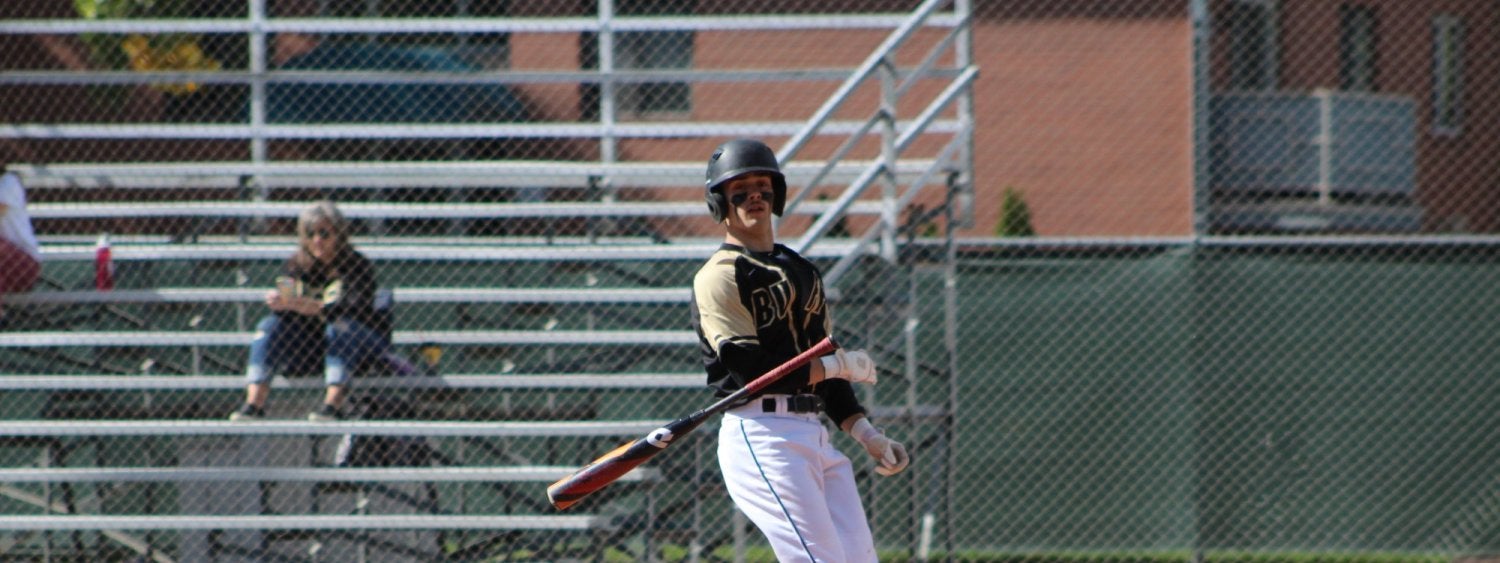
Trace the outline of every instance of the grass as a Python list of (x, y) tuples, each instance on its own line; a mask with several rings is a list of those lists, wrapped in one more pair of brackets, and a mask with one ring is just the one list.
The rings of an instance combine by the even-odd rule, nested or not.
[[(980, 563), (1186, 563), (1196, 561), (1194, 552), (1186, 550), (1162, 551), (1102, 551), (1089, 551), (1026, 552), (1028, 553), (969, 551), (957, 553), (954, 559), (958, 561)], [(1452, 558), (1447, 555), (1424, 553), (1258, 551), (1226, 551), (1204, 551), (1201, 561), (1205, 563), (1448, 563)], [(882, 555), (882, 561), (905, 561), (905, 554), (891, 554), (891, 556)], [(945, 560), (944, 555), (932, 554), (931, 560)]]

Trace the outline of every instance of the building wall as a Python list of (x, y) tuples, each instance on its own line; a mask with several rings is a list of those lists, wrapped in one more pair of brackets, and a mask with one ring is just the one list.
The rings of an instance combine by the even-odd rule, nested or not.
[[(1192, 202), (1191, 37), (1184, 4), (1176, 0), (1140, 0), (1129, 2), (1041, 2), (1010, 4), (980, 3), (973, 30), (974, 58), (981, 71), (975, 86), (975, 223), (962, 236), (992, 235), (1005, 188), (1018, 189), (1030, 207), (1037, 234), (1044, 236), (1168, 236), (1190, 234)], [(850, 66), (866, 57), (887, 33), (839, 31), (801, 42), (766, 34), (702, 33), (695, 44), (695, 64), (706, 69), (771, 65), (795, 67)], [(732, 83), (697, 86), (691, 120), (802, 119), (816, 111), (838, 84), (807, 82), (766, 91)], [(577, 53), (555, 38), (530, 40), (517, 38), (512, 56), (517, 69), (549, 67)], [(625, 156), (634, 159), (694, 160), (706, 157), (708, 148), (672, 140), (628, 143)], [(576, 88), (553, 87), (546, 93), (531, 89), (529, 97), (564, 115), (577, 105)], [(861, 117), (875, 105), (874, 89), (856, 95), (842, 117)], [(748, 97), (776, 97), (775, 111), (747, 110), (766, 106), (742, 103)], [(809, 158), (832, 150), (838, 140), (813, 142), (805, 153)], [(914, 115), (917, 108), (902, 108), (904, 118)], [(766, 139), (774, 146), (785, 139)]]
[(997, 9), (983, 11), (974, 31), (974, 53), (982, 75), (976, 87), (976, 227), (968, 234), (989, 235), (998, 216), (1001, 195), (1008, 186), (1020, 191), (1029, 205), (1037, 232), (1040, 236), (1172, 236), (1192, 233), (1192, 98), (1191, 31), (1183, 1), (1137, 2), (1068, 2), (1064, 11), (1040, 1), (999, 14)]
[[(1046, 236), (1170, 236), (1190, 233), (1192, 201), (1191, 33), (1186, 0), (1021, 0), (975, 2), (973, 53), (981, 72), (975, 87), (976, 223), (963, 236), (992, 234), (1004, 189), (1017, 189), (1030, 206), (1037, 233)], [(1500, 171), (1500, 128), (1490, 126), (1500, 114), (1500, 68), (1490, 55), (1500, 51), (1500, 2), (1473, 0), (1278, 0), (1280, 90), (1299, 91), (1338, 87), (1338, 29), (1340, 5), (1373, 7), (1380, 21), (1379, 92), (1412, 96), (1419, 106), (1417, 201), (1427, 210), (1429, 230), (1500, 231), (1500, 192), (1494, 185)], [(864, 58), (886, 33), (840, 31), (815, 34), (701, 34), (693, 57), (705, 68), (778, 65), (784, 67), (850, 66)], [(745, 84), (705, 84), (696, 88), (691, 120), (801, 119), (811, 114), (838, 84), (811, 82), (751, 92)], [(1465, 23), (1465, 127), (1453, 135), (1432, 130), (1432, 18), (1439, 14), (1455, 15)], [(99, 108), (82, 107), (53, 87), (19, 87), (0, 91), (7, 116), (20, 123), (97, 121)], [(565, 34), (517, 34), (512, 45), (512, 68), (519, 70), (577, 68), (579, 37)], [(27, 54), (9, 59), (51, 69), (76, 66), (83, 49), (72, 38), (0, 37), (0, 49)], [(572, 85), (532, 85), (521, 92), (542, 118), (567, 121), (578, 118), (579, 89)], [(709, 148), (680, 140), (624, 143), (626, 159), (699, 160)], [(120, 121), (151, 121), (162, 114), (162, 96), (140, 87), (107, 112)], [(66, 160), (71, 144), (6, 142), (6, 156), (19, 160)], [(1227, 67), (1222, 36), (1211, 44), (1213, 82), (1222, 91)], [(0, 14), (67, 17), (66, 5), (41, 12), (7, 4)], [(843, 117), (856, 116), (874, 106), (875, 93), (861, 91)], [(178, 158), (223, 158), (222, 153), (197, 147)], [(810, 145), (808, 158), (831, 150), (832, 141)], [(746, 97), (775, 99), (772, 105), (741, 104)], [(779, 0), (777, 10), (798, 11), (796, 0)], [(1231, 0), (1211, 0), (1216, 14)], [(909, 2), (890, 1), (890, 9), (907, 9)], [(139, 142), (119, 152), (140, 155)], [(704, 10), (734, 10), (718, 3)], [(593, 149), (579, 142), (578, 155)], [(113, 159), (111, 149), (94, 158)]]
[[(1437, 231), (1493, 232), (1500, 229), (1500, 195), (1494, 186), (1500, 173), (1500, 130), (1493, 126), (1500, 114), (1500, 98), (1492, 94), (1500, 88), (1500, 65), (1495, 65), (1493, 53), (1500, 52), (1500, 2), (1465, 0), (1354, 0), (1343, 2), (1320, 0), (1280, 0), (1277, 23), (1280, 28), (1277, 62), (1280, 68), (1278, 89), (1300, 92), (1339, 87), (1339, 31), (1341, 6), (1362, 6), (1374, 9), (1378, 21), (1377, 92), (1410, 96), (1418, 106), (1416, 201), (1425, 208), (1427, 229)], [(1456, 134), (1439, 133), (1432, 128), (1433, 56), (1433, 18), (1439, 14), (1459, 17), (1465, 29), (1464, 128)], [(1226, 46), (1221, 37), (1213, 45), (1215, 91), (1223, 90), (1227, 75)]]
[[(1494, 93), (1500, 86), (1493, 54), (1500, 51), (1500, 42), (1495, 33), (1500, 27), (1500, 4), (1488, 1), (1458, 0), (1429, 0), (1421, 2), (1394, 0), (1363, 0), (1348, 3), (1369, 6), (1377, 12), (1380, 40), (1379, 74), (1381, 91), (1411, 95), (1418, 102), (1418, 200), (1427, 210), (1429, 228), (1443, 230), (1454, 229), (1492, 232), (1500, 228), (1500, 195), (1495, 192), (1495, 179), (1500, 171), (1496, 148), (1500, 146), (1500, 130), (1492, 126), (1500, 113)], [(1337, 87), (1337, 35), (1326, 30), (1338, 29), (1338, 3), (1300, 0), (1286, 4), (1282, 20), (1285, 30), (1286, 53), (1297, 55), (1284, 57), (1286, 88)], [(1459, 17), (1464, 25), (1465, 69), (1464, 128), (1456, 134), (1437, 133), (1432, 126), (1433, 58), (1432, 52), (1433, 18), (1439, 14)]]

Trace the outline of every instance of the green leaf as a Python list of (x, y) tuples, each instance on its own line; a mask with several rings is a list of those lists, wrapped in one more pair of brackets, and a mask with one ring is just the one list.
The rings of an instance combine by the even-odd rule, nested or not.
[(74, 0), (74, 4), (75, 10), (80, 17), (84, 19), (97, 19), (99, 15), (98, 7), (102, 0)]

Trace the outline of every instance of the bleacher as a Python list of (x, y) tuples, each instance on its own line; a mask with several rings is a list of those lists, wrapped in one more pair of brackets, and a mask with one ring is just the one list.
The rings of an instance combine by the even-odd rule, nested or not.
[[(350, 560), (349, 552), (384, 560), (474, 560), (505, 555), (537, 560), (594, 559), (611, 550), (650, 560), (658, 542), (678, 542), (701, 554), (744, 539), (740, 533), (702, 531), (706, 498), (723, 501), (708, 439), (683, 445), (567, 512), (554, 511), (541, 493), (545, 485), (623, 441), (646, 433), (707, 400), (687, 308), (692, 273), (720, 243), (702, 202), (703, 163), (692, 161), (637, 162), (569, 160), (47, 162), (11, 163), (29, 189), (31, 214), (43, 241), (44, 280), (32, 293), (2, 296), (7, 314), (0, 338), (0, 392), (9, 398), (0, 419), (0, 457), (25, 464), (0, 469), (0, 553), (31, 549), (53, 554), (129, 553), (155, 561)], [(944, 12), (947, 2), (930, 1), (913, 11), (863, 23), (891, 33), (806, 122), (669, 125), (670, 134), (699, 140), (705, 149), (726, 136), (775, 137), (793, 193), (781, 229), (783, 240), (823, 264), (833, 302), (862, 311), (843, 336), (857, 342), (877, 331), (854, 322), (900, 310), (889, 296), (852, 292), (838, 283), (863, 263), (898, 264), (916, 219), (902, 216), (918, 199), (953, 197), (967, 174), (963, 98), (977, 71), (937, 64), (963, 30), (965, 16)], [(357, 228), (353, 244), (372, 260), (395, 305), (394, 356), (361, 368), (353, 386), (351, 419), (334, 423), (303, 422), (301, 416), (321, 392), (321, 376), (275, 377), (268, 420), (249, 424), (225, 420), (243, 396), (242, 365), (268, 282), (294, 246), (289, 227), (309, 200), (332, 196)], [(894, 100), (920, 78), (944, 82), (910, 120), (878, 108), (853, 121), (834, 118), (855, 90), (884, 80)], [(916, 67), (897, 70), (892, 54), (923, 28), (947, 34)], [(33, 124), (14, 124), (0, 132), (13, 138), (58, 134), (97, 139), (126, 134), (114, 126), (60, 127), (40, 134)], [(911, 422), (941, 420), (945, 413), (909, 402), (877, 406), (880, 415)], [(95, 288), (97, 237), (108, 231), (113, 289)], [(869, 341), (894, 372), (921, 367), (906, 349)], [(599, 137), (599, 128), (553, 126), (553, 136)], [(880, 143), (882, 157), (854, 158), (857, 146)], [(663, 133), (637, 123), (636, 134), (655, 138)], [(810, 185), (835, 195), (812, 200)], [(414, 125), (405, 132), (418, 137), (433, 134)]]

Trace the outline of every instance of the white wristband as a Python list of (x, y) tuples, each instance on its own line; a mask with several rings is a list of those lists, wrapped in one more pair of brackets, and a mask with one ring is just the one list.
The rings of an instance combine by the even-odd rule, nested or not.
[(869, 422), (868, 418), (860, 418), (853, 426), (850, 431), (850, 435), (862, 444), (877, 436), (883, 435), (883, 433)]
[(848, 377), (844, 369), (843, 363), (838, 354), (831, 354), (820, 358), (824, 371), (824, 379), (847, 379)]

